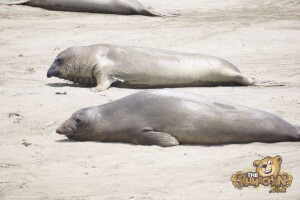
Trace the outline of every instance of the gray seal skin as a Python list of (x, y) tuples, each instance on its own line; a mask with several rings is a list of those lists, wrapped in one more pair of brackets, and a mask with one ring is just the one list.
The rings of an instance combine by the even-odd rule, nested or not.
[(60, 53), (56, 58), (47, 73), (47, 77), (57, 77), (69, 80), (87, 86), (95, 86), (92, 91), (100, 91), (108, 89), (112, 84), (119, 87), (138, 88), (153, 88), (176, 87), (194, 87), (209, 86), (232, 85), (241, 85), (248, 86), (253, 84), (251, 80), (240, 72), (234, 65), (227, 61), (216, 57), (206, 55), (176, 52), (149, 48), (124, 46), (104, 44), (98, 44), (98, 45), (71, 47)]
[(151, 8), (147, 8), (136, 0), (12, 0), (4, 4), (10, 5), (14, 5), (18, 4), (30, 6), (35, 7), (39, 7), (50, 10), (67, 11), (79, 12), (102, 13), (111, 14), (134, 15), (158, 16), (174, 16), (178, 14), (164, 13), (156, 12)]
[(120, 142), (144, 145), (156, 145), (164, 147), (174, 146), (180, 144), (193, 144), (212, 145), (238, 143), (263, 142), (268, 143), (288, 141), (300, 141), (299, 134), (297, 128), (279, 117), (264, 111), (234, 104), (230, 104), (208, 98), (204, 96), (199, 96), (168, 89), (161, 89), (159, 90), (148, 90), (136, 93), (115, 101), (99, 106), (85, 108), (76, 112), (67, 120), (58, 127), (56, 132), (64, 135), (73, 140), (86, 141), (115, 142)]

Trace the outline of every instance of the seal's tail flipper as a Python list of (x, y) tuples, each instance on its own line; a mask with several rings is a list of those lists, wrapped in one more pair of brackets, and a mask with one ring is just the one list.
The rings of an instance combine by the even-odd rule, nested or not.
[(241, 85), (246, 86), (250, 86), (255, 84), (255, 82), (251, 79), (241, 74), (239, 74), (237, 78), (237, 82)]
[(151, 16), (168, 17), (174, 17), (180, 15), (179, 12), (172, 12), (172, 13), (160, 11), (156, 9), (152, 8), (154, 7), (149, 7), (147, 8), (146, 8), (142, 11), (144, 15)]
[(29, 2), (33, 0), (9, 0), (7, 1), (3, 2), (5, 3), (0, 3), (1, 4), (9, 5), (13, 5), (24, 4)]

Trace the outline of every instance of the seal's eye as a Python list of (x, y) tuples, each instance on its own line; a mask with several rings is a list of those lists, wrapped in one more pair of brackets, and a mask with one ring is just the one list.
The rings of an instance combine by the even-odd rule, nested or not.
[(61, 58), (57, 58), (56, 61), (57, 63), (61, 63), (63, 59)]
[(272, 165), (272, 161), (270, 159), (268, 162), (269, 165)]
[(78, 124), (82, 123), (80, 122), (82, 121), (78, 118), (74, 120), (76, 121), (75, 122)]

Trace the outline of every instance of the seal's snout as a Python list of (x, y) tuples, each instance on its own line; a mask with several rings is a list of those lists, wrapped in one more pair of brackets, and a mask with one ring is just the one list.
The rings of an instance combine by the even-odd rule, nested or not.
[(58, 126), (56, 130), (56, 133), (60, 134), (64, 134), (65, 125), (64, 127), (64, 125), (65, 121), (64, 123)]
[(57, 132), (58, 134), (68, 136), (76, 134), (74, 132), (74, 128), (72, 128), (72, 126), (69, 121), (70, 120), (68, 120), (64, 122), (60, 125), (59, 126), (56, 130), (56, 134)]
[(48, 78), (52, 77), (55, 76), (53, 77), (58, 77), (60, 74), (60, 70), (58, 66), (54, 64), (52, 64), (48, 70), (47, 75)]
[(56, 130), (56, 133), (61, 134), (62, 134), (62, 133), (58, 127)]

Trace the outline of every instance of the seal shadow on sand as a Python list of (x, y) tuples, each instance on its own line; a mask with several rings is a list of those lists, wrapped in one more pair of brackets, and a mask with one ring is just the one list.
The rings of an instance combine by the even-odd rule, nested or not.
[(46, 83), (48, 84), (44, 84), (51, 87), (59, 87), (57, 88), (62, 87), (77, 87), (88, 88), (88, 87), (83, 85), (71, 83)]
[(71, 140), (67, 138), (63, 139), (57, 140), (54, 142), (61, 143), (76, 143), (81, 141), (79, 141)]
[[(195, 146), (201, 147), (205, 147), (209, 148), (214, 147), (224, 147), (234, 145), (244, 145), (259, 144), (266, 145), (266, 144), (270, 145), (279, 143), (283, 143), (281, 142), (264, 143), (262, 142), (253, 142), (251, 143), (234, 143), (216, 144), (211, 145), (201, 144), (182, 144), (175, 146), (172, 147), (176, 147), (184, 146), (189, 147), (197, 147)], [(157, 145), (142, 145), (130, 143), (116, 142), (108, 142), (90, 141), (81, 141), (73, 140), (66, 138), (64, 139), (57, 140), (54, 142), (61, 143), (84, 143), (82, 142), (88, 143), (86, 142), (98, 143), (99, 145), (104, 144), (124, 144), (132, 146), (145, 146), (143, 147), (151, 146), (155, 146), (160, 147)], [(299, 129), (300, 131), (300, 126)]]
[(251, 86), (266, 87), (280, 87), (287, 86), (290, 85), (286, 82), (280, 82), (273, 80), (269, 80), (257, 79), (253, 77), (252, 76), (252, 80), (254, 84)]
[[(111, 85), (111, 87), (121, 88), (136, 89), (150, 89), (169, 88), (174, 88), (193, 87), (198, 87), (193, 85), (169, 85), (161, 86), (141, 85), (135, 85), (127, 84), (116, 82)], [(253, 85), (247, 86), (248, 87), (280, 87), (287, 86), (288, 84), (284, 82), (278, 82), (271, 80), (264, 80), (266, 81), (261, 81), (257, 82)], [(52, 87), (70, 87), (79, 88), (77, 87), (84, 88), (91, 88), (91, 87), (83, 85), (84, 84), (70, 83), (48, 83), (45, 85)], [(239, 87), (245, 87), (241, 85), (232, 83), (234, 84), (215, 85), (213, 84), (208, 84), (204, 86), (200, 86), (203, 87), (234, 87), (232, 86)]]

